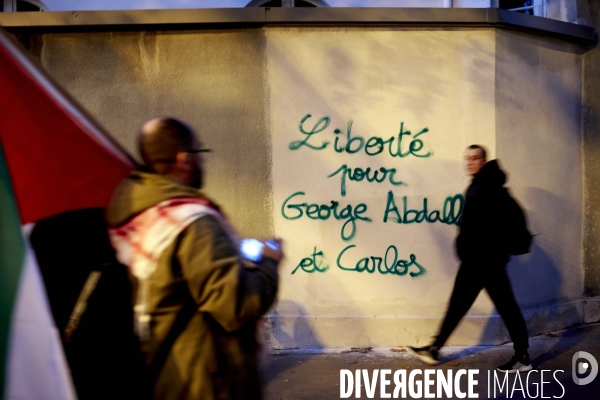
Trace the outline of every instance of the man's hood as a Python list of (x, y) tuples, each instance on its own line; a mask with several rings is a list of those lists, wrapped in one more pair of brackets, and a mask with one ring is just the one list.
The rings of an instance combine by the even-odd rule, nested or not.
[(485, 164), (482, 168), (474, 177), (473, 182), (476, 183), (482, 183), (486, 185), (497, 186), (502, 186), (506, 183), (507, 177), (505, 173), (501, 169), (498, 160), (491, 160)]
[(200, 191), (194, 188), (180, 184), (160, 175), (138, 171), (134, 171), (118, 185), (111, 199), (106, 215), (107, 220), (109, 227), (113, 227), (120, 226), (139, 213), (163, 201), (174, 198), (185, 197), (195, 197), (204, 198)]

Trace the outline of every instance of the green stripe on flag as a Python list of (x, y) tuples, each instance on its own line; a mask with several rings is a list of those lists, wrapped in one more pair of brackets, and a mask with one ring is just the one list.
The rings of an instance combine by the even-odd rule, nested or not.
[(25, 243), (22, 235), (20, 219), (2, 147), (0, 143), (0, 388), (4, 388), (6, 369), (8, 342), (9, 333), (11, 328), (11, 317), (25, 255)]

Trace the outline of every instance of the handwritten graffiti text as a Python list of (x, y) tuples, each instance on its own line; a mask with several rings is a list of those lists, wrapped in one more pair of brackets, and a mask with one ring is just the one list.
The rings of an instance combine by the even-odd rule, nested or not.
[[(400, 122), (400, 128), (398, 134), (387, 139), (377, 136), (373, 136), (367, 139), (362, 136), (352, 134), (352, 128), (353, 122), (349, 120), (346, 130), (346, 135), (342, 135), (342, 131), (337, 128), (332, 131), (335, 136), (333, 148), (335, 152), (340, 153), (354, 154), (363, 151), (369, 156), (377, 156), (386, 152), (392, 157), (398, 157), (402, 158), (410, 156), (421, 158), (426, 158), (432, 156), (432, 152), (425, 150), (425, 142), (419, 137), (430, 130), (425, 127), (418, 132), (413, 134), (410, 130), (406, 130), (404, 126), (404, 122)], [(294, 151), (304, 147), (314, 150), (324, 150), (329, 146), (330, 141), (324, 140), (319, 144), (315, 143), (315, 140), (310, 141), (312, 137), (326, 130), (330, 124), (330, 118), (326, 116), (321, 118), (309, 129), (305, 129), (305, 124), (312, 115), (307, 113), (301, 120), (298, 127), (300, 132), (305, 135), (304, 139), (291, 142), (289, 145), (289, 149)]]

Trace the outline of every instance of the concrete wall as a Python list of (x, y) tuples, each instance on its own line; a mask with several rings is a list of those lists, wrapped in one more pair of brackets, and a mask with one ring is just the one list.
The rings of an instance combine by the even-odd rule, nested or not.
[[(583, 252), (585, 271), (585, 293), (590, 296), (600, 296), (600, 232), (599, 228), (600, 224), (600, 181), (600, 49), (596, 47), (586, 52), (583, 57), (583, 69), (584, 95), (583, 100), (584, 112), (583, 116), (584, 200), (584, 212), (586, 217), (584, 221), (584, 254)], [(590, 19), (596, 27), (600, 26), (600, 5), (597, 1), (589, 0)]]
[[(457, 227), (441, 223), (399, 224), (384, 222), (390, 190), (400, 208), (405, 195), (410, 208), (420, 210), (426, 197), (430, 211), (441, 209), (445, 198), (462, 193), (468, 182), (461, 163), (462, 150), (471, 143), (481, 143), (500, 156), (509, 173), (514, 172), (513, 191), (529, 212), (533, 232), (540, 233), (532, 255), (517, 258), (510, 268), (519, 302), (526, 310), (550, 306), (560, 319), (582, 319), (581, 303), (571, 303), (581, 297), (583, 276), (581, 264), (581, 140), (580, 135), (581, 59), (578, 48), (558, 42), (495, 30), (353, 30), (269, 29), (267, 39), (273, 145), (275, 231), (294, 240), (283, 277), (274, 334), (278, 346), (383, 346), (398, 343), (418, 343), (434, 333), (450, 293), (457, 267), (452, 248)], [(336, 136), (345, 145), (349, 121), (352, 121), (352, 135), (389, 137), (398, 133), (400, 122), (413, 134), (428, 129), (421, 137), (427, 157), (391, 157), (385, 153), (370, 157), (363, 151), (353, 154), (333, 150)], [(482, 293), (450, 343), (496, 342), (506, 335), (498, 318), (486, 318), (495, 311), (488, 297)], [(332, 200), (344, 205), (366, 204), (369, 221), (357, 221), (354, 237), (341, 230), (345, 221), (309, 219), (288, 204), (329, 204)], [(410, 260), (412, 255), (423, 270), (410, 266), (409, 272), (426, 271), (417, 277), (345, 270), (364, 267), (359, 260), (364, 257), (383, 257), (390, 246), (398, 250), (399, 259)], [(329, 177), (345, 165), (350, 168), (396, 168), (403, 185), (346, 181), (346, 195), (341, 193), (342, 171)], [(530, 312), (531, 330), (538, 333), (548, 327), (548, 318)], [(300, 121), (310, 115), (301, 126), (304, 131), (320, 131), (305, 142), (317, 148), (331, 142), (319, 151), (304, 145), (294, 150), (290, 147), (308, 137), (300, 131)], [(331, 124), (325, 129), (317, 120), (327, 117)], [(532, 281), (541, 284), (531, 291)], [(290, 195), (303, 192), (286, 202)]]
[[(582, 245), (581, 49), (558, 40), (494, 29), (438, 28), (269, 28), (247, 30), (85, 34), (45, 34), (32, 41), (44, 67), (132, 152), (136, 129), (145, 119), (162, 114), (178, 115), (190, 121), (214, 152), (209, 155), (207, 191), (222, 203), (243, 236), (266, 236), (274, 232), (285, 239), (287, 257), (281, 268), (281, 289), (278, 303), (271, 313), (272, 341), (275, 348), (416, 345), (430, 340), (443, 314), (458, 265), (453, 253), (453, 241), (458, 229), (451, 214), (444, 221), (406, 223), (404, 208), (420, 211), (427, 200), (428, 212), (448, 210), (453, 198), (456, 208), (469, 181), (462, 168), (463, 149), (474, 142), (488, 146), (490, 157), (499, 156), (510, 177), (509, 185), (527, 211), (536, 239), (532, 254), (517, 258), (509, 267), (515, 290), (533, 334), (584, 321)], [(487, 296), (482, 294), (450, 342), (455, 344), (502, 343), (508, 337)], [(347, 175), (342, 189), (344, 167), (388, 171), (383, 182), (352, 181)], [(401, 261), (394, 275), (381, 268), (357, 272), (385, 257), (391, 267), (396, 250)], [(392, 150), (377, 151), (377, 138), (394, 139)], [(348, 130), (351, 138), (362, 137), (372, 156), (354, 139), (347, 149)], [(351, 222), (342, 210), (347, 207), (363, 218)], [(402, 130), (401, 156), (397, 156), (397, 138)], [(323, 205), (318, 216), (309, 204)], [(331, 210), (332, 201), (339, 203), (335, 212)], [(401, 221), (392, 209), (397, 205)]]
[[(298, 338), (296, 333), (304, 323), (312, 329), (308, 347), (364, 345), (377, 346), (411, 342), (431, 335), (447, 301), (457, 266), (452, 247), (457, 225), (441, 223), (394, 223), (395, 213), (386, 213), (390, 191), (403, 216), (403, 198), (407, 197), (408, 207), (420, 211), (426, 198), (430, 211), (442, 210), (446, 198), (461, 194), (468, 182), (461, 164), (462, 150), (471, 143), (486, 143), (494, 153), (494, 30), (439, 30), (435, 31), (342, 29), (271, 29), (266, 33), (271, 103), (271, 133), (273, 137), (273, 174), (275, 231), (292, 241), (282, 276), (282, 288), (277, 312), (281, 315), (275, 337), (282, 347), (293, 347)], [(356, 221), (355, 235), (350, 224), (335, 219), (313, 220), (306, 216), (290, 221), (298, 212), (283, 206), (287, 197), (298, 192), (306, 193), (287, 202), (327, 204), (337, 200), (341, 207), (365, 205), (364, 215), (372, 221)], [(369, 156), (365, 151), (336, 153), (335, 138), (341, 137), (337, 145), (346, 146), (350, 120), (352, 136), (394, 138), (394, 154), (401, 125), (411, 135), (403, 135), (402, 151), (405, 155), (413, 139), (420, 151), (401, 157), (392, 157), (387, 148), (379, 155)], [(412, 254), (416, 262), (400, 275), (342, 270), (340, 266), (354, 269), (362, 257), (384, 257), (389, 248), (387, 260), (393, 270), (393, 252), (398, 251), (398, 260), (409, 260)], [(329, 178), (345, 164), (348, 168), (397, 169), (393, 179), (404, 183), (396, 186), (387, 179), (382, 183), (353, 182), (341, 171)], [(304, 131), (313, 130), (320, 118), (329, 117), (330, 126), (309, 140), (309, 144), (319, 147), (324, 140), (331, 143), (322, 150), (314, 150), (305, 145), (292, 151), (290, 145), (307, 137), (299, 130), (299, 123), (308, 113), (312, 116), (302, 124)], [(309, 257), (316, 251), (324, 254), (315, 258), (325, 272), (314, 272), (314, 266), (297, 268), (305, 257)], [(489, 301), (480, 301), (473, 307), (472, 314), (487, 314), (493, 310)], [(356, 140), (347, 149), (353, 151), (359, 146)], [(344, 179), (346, 194), (341, 193)]]
[[(582, 85), (581, 79), (582, 51), (579, 47), (553, 39), (543, 39), (527, 34), (498, 30), (496, 37), (496, 138), (497, 154), (509, 173), (509, 184), (513, 192), (527, 210), (531, 232), (536, 235), (532, 252), (526, 256), (514, 257), (509, 266), (509, 273), (518, 301), (526, 308), (540, 307), (549, 304), (556, 304), (552, 320), (582, 319), (581, 304), (571, 302), (581, 296), (583, 284), (582, 253), (582, 168), (581, 107)], [(543, 332), (549, 325), (543, 313), (536, 317), (532, 315), (527, 323), (531, 333)]]
[(58, 82), (63, 86), (130, 152), (137, 155), (135, 137), (140, 125), (151, 116), (173, 115), (185, 118), (197, 129), (203, 143), (215, 151), (206, 156), (209, 167), (207, 175), (207, 188), (217, 202), (225, 204), (228, 213), (235, 222), (240, 234), (266, 236), (273, 234), (271, 211), (270, 156), (270, 137), (268, 133), (268, 99), (266, 95), (265, 36), (259, 31), (232, 31), (207, 32), (153, 32), (44, 35), (39, 53), (44, 66)]

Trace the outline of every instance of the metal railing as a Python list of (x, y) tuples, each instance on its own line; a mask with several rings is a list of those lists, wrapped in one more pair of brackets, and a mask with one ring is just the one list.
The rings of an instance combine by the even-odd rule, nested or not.
[(534, 4), (533, 5), (515, 8), (508, 9), (509, 11), (513, 11), (517, 12), (521, 11), (532, 10), (533, 15), (539, 16), (544, 18), (547, 17), (547, 0), (534, 0)]
[[(533, 15), (544, 17), (547, 17), (547, 0), (531, 0), (535, 4), (516, 8), (506, 9), (508, 10), (516, 12), (531, 10)], [(14, 12), (18, 11), (18, 0), (0, 0), (0, 12)], [(27, 3), (38, 8), (40, 12), (49, 10), (42, 0), (19, 0), (19, 3)], [(310, 3), (317, 7), (328, 7), (326, 0), (304, 0), (305, 2)], [(266, 0), (248, 0), (246, 7), (258, 6), (268, 1)], [(281, 0), (282, 7), (295, 7), (295, 0)], [(443, 8), (455, 8), (454, 0), (443, 0)], [(490, 7), (495, 8), (499, 8), (500, 0), (490, 0)]]

